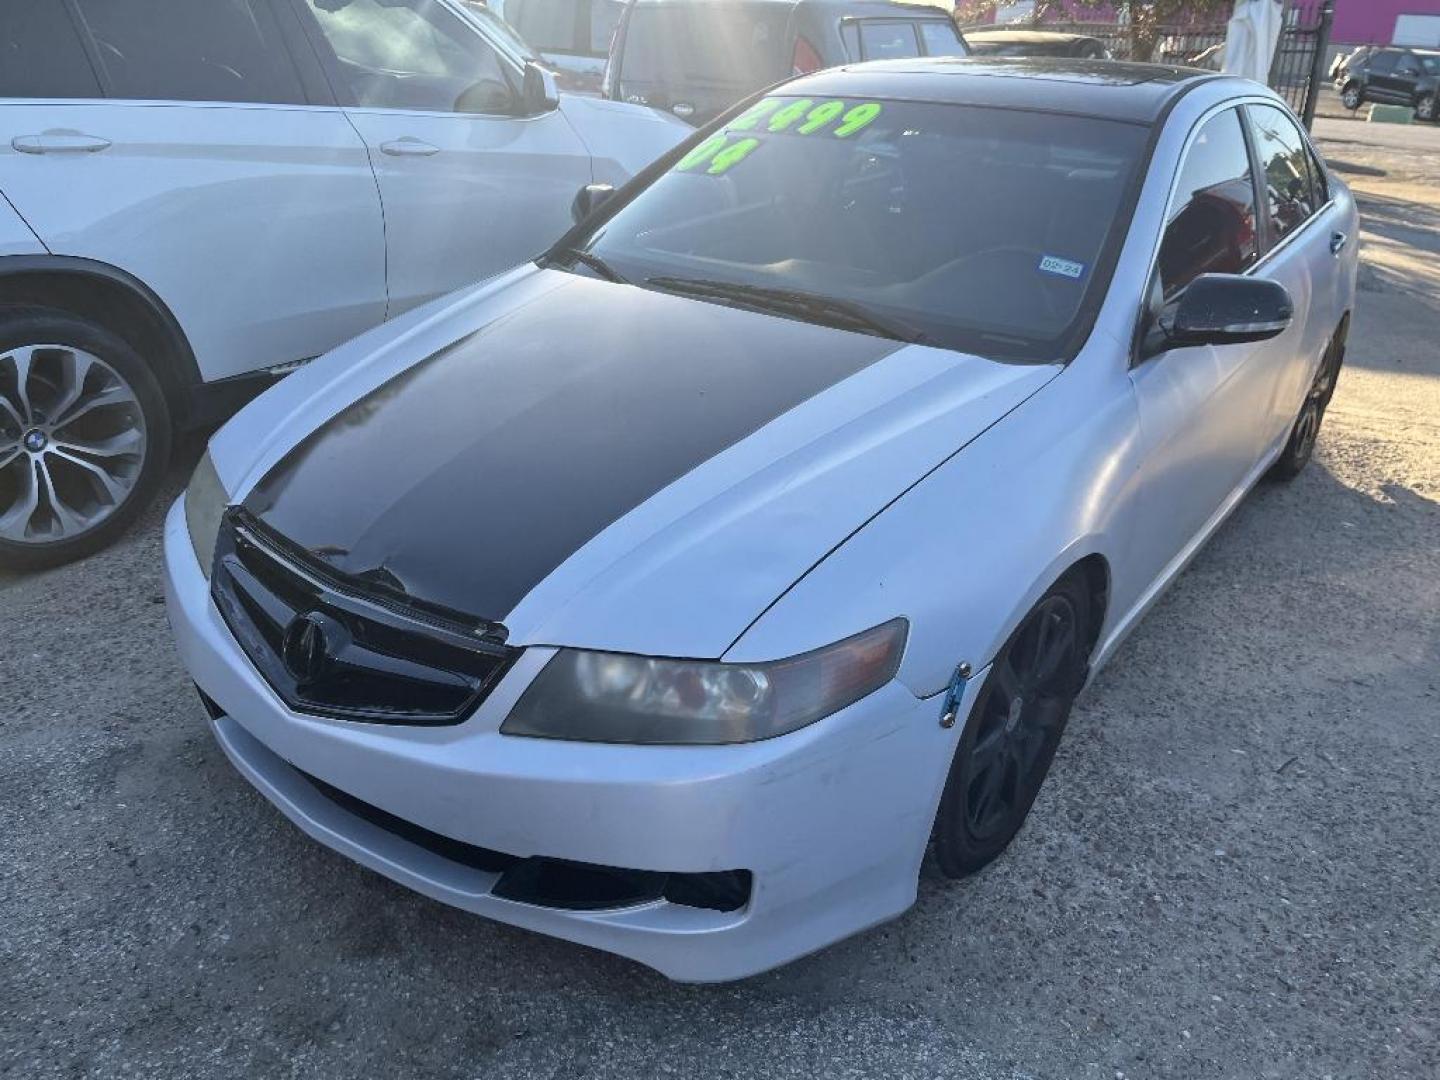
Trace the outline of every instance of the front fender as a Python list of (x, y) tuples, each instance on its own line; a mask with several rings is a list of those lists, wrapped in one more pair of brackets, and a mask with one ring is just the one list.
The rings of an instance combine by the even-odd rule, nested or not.
[[(1116, 343), (1101, 338), (1112, 357), (1084, 356), (878, 515), (800, 581), (743, 635), (725, 659), (743, 661), (796, 654), (900, 615), (910, 620), (911, 632), (898, 678), (920, 697), (942, 692), (960, 660), (981, 671), (1045, 589), (1079, 561), (1094, 554), (1123, 571), (1125, 542), (1124, 509), (1137, 472), (1138, 416)], [(1112, 571), (1105, 629), (1139, 585)]]
[(32, 255), (45, 254), (47, 249), (41, 243), (38, 238), (1, 192), (0, 195), (0, 257), (16, 255)]

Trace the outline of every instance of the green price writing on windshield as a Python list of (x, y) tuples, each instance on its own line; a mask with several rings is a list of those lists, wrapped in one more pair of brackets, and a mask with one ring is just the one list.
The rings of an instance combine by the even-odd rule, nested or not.
[(687, 153), (675, 166), (675, 171), (692, 171), (703, 165), (709, 164), (705, 172), (709, 175), (721, 175), (744, 159), (760, 145), (760, 140), (753, 138), (744, 138), (731, 143), (726, 135), (716, 135), (707, 139)]
[(756, 130), (764, 121), (766, 133), (777, 134), (789, 132), (808, 136), (826, 130), (836, 138), (847, 138), (869, 126), (881, 115), (882, 105), (873, 101), (852, 105), (842, 100), (829, 100), (817, 104), (811, 99), (802, 98), (787, 102), (780, 98), (766, 98), (752, 106), (728, 125), (723, 133), (712, 135), (686, 153), (674, 167), (676, 172), (697, 172), (704, 166), (704, 175), (721, 176), (761, 146), (761, 138), (743, 137), (732, 141), (731, 134)]
[(845, 139), (868, 126), (882, 113), (882, 105), (872, 101), (849, 106), (843, 100), (831, 100), (816, 104), (813, 100), (804, 98), (788, 102), (780, 98), (766, 98), (752, 106), (727, 126), (727, 131), (750, 131), (766, 121), (766, 130), (771, 133), (794, 132), (808, 135), (821, 131), (839, 119), (831, 134)]

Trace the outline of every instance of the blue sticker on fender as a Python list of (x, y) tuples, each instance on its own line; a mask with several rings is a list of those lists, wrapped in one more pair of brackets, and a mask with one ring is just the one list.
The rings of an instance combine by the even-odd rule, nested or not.
[(1050, 255), (1043, 255), (1038, 268), (1044, 272), (1076, 280), (1080, 279), (1085, 271), (1085, 264)]

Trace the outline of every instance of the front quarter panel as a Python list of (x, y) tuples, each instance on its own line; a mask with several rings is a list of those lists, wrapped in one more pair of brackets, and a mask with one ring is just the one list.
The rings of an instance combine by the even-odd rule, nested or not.
[(961, 660), (981, 671), (1030, 605), (1069, 567), (1090, 554), (1112, 563), (1124, 544), (1123, 512), (1136, 465), (1137, 417), (1120, 358), (1124, 347), (1103, 335), (1095, 335), (1080, 359), (877, 516), (773, 605), (726, 655), (726, 660), (749, 661), (799, 653), (901, 615), (911, 622), (910, 636), (898, 678), (919, 696), (943, 691)]
[(657, 158), (694, 133), (694, 129), (673, 115), (642, 106), (596, 98), (561, 95), (560, 109), (567, 121), (592, 155), (593, 182), (620, 186)]
[(44, 254), (46, 250), (32, 231), (0, 192), (0, 256), (13, 255)]

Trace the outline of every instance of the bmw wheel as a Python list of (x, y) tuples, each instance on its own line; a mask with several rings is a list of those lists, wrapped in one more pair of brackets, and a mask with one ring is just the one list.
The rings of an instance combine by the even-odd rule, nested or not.
[(1047, 774), (1087, 668), (1091, 598), (1084, 582), (1077, 574), (1058, 583), (1034, 606), (994, 659), (986, 681), (968, 719), (943, 794), (935, 828), (935, 850), (941, 871), (952, 878), (974, 873), (1000, 855), (1021, 828)]
[(10, 569), (32, 569), (60, 564), (100, 549), (119, 535), (150, 500), (164, 473), (170, 449), (170, 418), (164, 396), (153, 374), (129, 343), (99, 325), (54, 309), (14, 307), (0, 310), (0, 566)]
[(1358, 110), (1364, 99), (1358, 84), (1351, 82), (1344, 87), (1341, 94), (1341, 100), (1344, 107), (1352, 112)]

